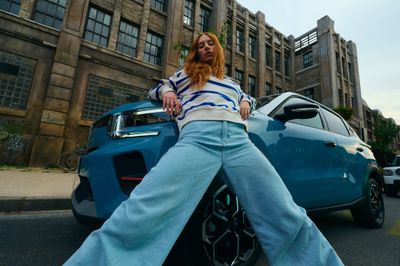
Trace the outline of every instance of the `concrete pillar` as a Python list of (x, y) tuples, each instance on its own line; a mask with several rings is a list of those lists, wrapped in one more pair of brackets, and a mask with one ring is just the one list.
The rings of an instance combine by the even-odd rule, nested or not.
[[(350, 60), (353, 66), (353, 71), (348, 74), (353, 75), (354, 78), (353, 83), (354, 89), (354, 93), (353, 97), (354, 97), (355, 106), (353, 106), (353, 111), (354, 115), (358, 117), (360, 119), (362, 127), (364, 127), (364, 120), (362, 103), (361, 86), (360, 84), (359, 69), (358, 63), (357, 48), (355, 43), (351, 41), (350, 40), (347, 44), (350, 55)], [(349, 79), (350, 81), (350, 76)]]
[(114, 11), (112, 17), (111, 27), (110, 32), (110, 38), (108, 44), (108, 48), (112, 50), (116, 50), (116, 46), (119, 30), (119, 26), (121, 18), (121, 12), (122, 4), (122, 0), (116, 0), (114, 3)]
[(64, 132), (67, 119), (67, 115), (70, 109), (73, 84), (78, 61), (81, 42), (81, 37), (85, 23), (89, 0), (77, 0), (67, 2), (66, 12), (59, 36), (54, 60), (50, 76), (49, 86), (48, 86), (38, 134), (34, 138), (30, 162), (30, 166), (54, 165), (58, 159), (54, 154), (59, 154), (63, 151), (64, 141)]
[(143, 13), (139, 36), (137, 47), (137, 59), (141, 61), (145, 60), (144, 59), (144, 52), (147, 35), (149, 21), (150, 11), (150, 0), (144, 0)]
[(327, 16), (322, 17), (324, 18), (319, 19), (317, 25), (318, 40), (319, 45), (320, 67), (321, 94), (321, 99), (322, 103), (330, 107), (334, 107), (338, 106), (338, 89), (336, 85), (336, 63), (334, 45), (334, 40), (333, 36), (334, 32), (334, 21)]
[(163, 49), (165, 56), (163, 57), (165, 61), (163, 73), (163, 76), (168, 76), (176, 71), (178, 67), (179, 63), (179, 52), (173, 46), (181, 43), (181, 39), (183, 24), (183, 18), (184, 0), (169, 0), (168, 3), (166, 36), (165, 37), (164, 47)]
[(244, 33), (244, 63), (243, 86), (242, 90), (248, 94), (250, 94), (249, 87), (249, 56), (250, 58), (249, 51), (249, 12), (246, 8), (245, 12), (245, 16)]
[(23, 18), (30, 19), (31, 19), (32, 16), (34, 11), (34, 7), (35, 1), (33, 0), (21, 0), (20, 5), (20, 7), (19, 16)]
[(220, 33), (224, 26), (225, 21), (227, 16), (227, 10), (226, 1), (220, 1), (213, 1), (212, 9), (211, 22), (211, 28), (216, 30), (216, 32)]
[[(289, 71), (290, 69), (290, 74), (289, 76), (291, 81), (290, 84), (290, 91), (295, 91), (296, 86), (295, 69), (295, 53), (294, 49), (290, 49), (290, 55), (289, 53), (290, 61), (290, 66)], [(289, 39), (290, 47), (294, 47), (295, 41), (295, 39), (293, 35), (289, 35), (288, 37)]]
[(232, 3), (232, 28), (231, 26), (232, 34), (231, 54), (231, 66), (232, 70), (231, 74), (233, 78), (235, 78), (236, 68), (235, 69), (236, 51), (236, 40), (237, 18), (237, 5), (236, 0), (233, 0)]
[(257, 64), (258, 62), (257, 69), (257, 79), (258, 85), (257, 89), (258, 91), (257, 95), (259, 96), (263, 96), (266, 94), (265, 89), (266, 77), (266, 73), (265, 65), (266, 67), (265, 54), (265, 16), (262, 12), (258, 11), (256, 14), (257, 24), (258, 22), (257, 43)]

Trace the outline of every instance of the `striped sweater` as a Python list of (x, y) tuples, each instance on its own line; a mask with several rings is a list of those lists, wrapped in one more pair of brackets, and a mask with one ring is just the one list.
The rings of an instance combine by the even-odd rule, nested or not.
[(162, 101), (162, 95), (168, 91), (172, 91), (176, 93), (182, 107), (181, 111), (175, 118), (180, 131), (186, 123), (197, 120), (210, 120), (227, 121), (244, 124), (247, 130), (247, 122), (242, 119), (239, 113), (239, 105), (242, 100), (249, 101), (252, 112), (255, 108), (255, 99), (247, 95), (242, 91), (239, 84), (226, 77), (222, 80), (212, 76), (210, 78), (201, 90), (192, 89), (190, 81), (184, 70), (180, 70), (167, 79), (162, 79), (156, 87), (152, 88), (149, 92), (149, 99), (158, 101)]

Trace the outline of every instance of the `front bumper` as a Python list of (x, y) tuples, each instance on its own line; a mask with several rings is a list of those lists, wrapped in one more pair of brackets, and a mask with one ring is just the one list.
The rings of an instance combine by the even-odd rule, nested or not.
[(386, 185), (399, 185), (400, 187), (400, 176), (396, 175), (392, 175), (394, 176), (384, 176), (384, 181)]

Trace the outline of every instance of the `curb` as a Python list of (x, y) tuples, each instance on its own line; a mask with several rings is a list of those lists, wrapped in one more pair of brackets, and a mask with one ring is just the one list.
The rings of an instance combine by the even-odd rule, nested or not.
[(40, 198), (37, 199), (33, 198), (22, 198), (14, 199), (0, 198), (0, 212), (15, 212), (38, 211), (61, 210), (67, 210), (72, 208), (71, 200), (68, 198), (50, 198), (46, 199)]

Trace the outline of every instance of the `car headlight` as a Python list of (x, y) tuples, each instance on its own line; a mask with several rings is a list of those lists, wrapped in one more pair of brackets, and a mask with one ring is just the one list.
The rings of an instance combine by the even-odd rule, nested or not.
[(393, 176), (394, 174), (394, 172), (393, 171), (388, 169), (384, 169), (384, 175), (387, 176)]
[(400, 168), (399, 168), (398, 169), (397, 168), (395, 172), (396, 174), (396, 175), (400, 176)]
[(110, 137), (115, 138), (129, 138), (151, 136), (155, 136), (159, 135), (159, 131), (144, 131), (137, 128), (137, 126), (141, 126), (146, 125), (164, 122), (170, 121), (174, 120), (160, 107), (156, 108), (141, 109), (132, 111), (128, 111), (114, 114), (110, 119), (107, 128), (107, 133)]

